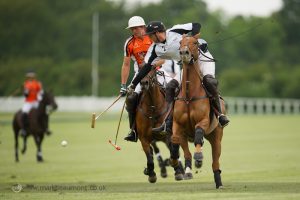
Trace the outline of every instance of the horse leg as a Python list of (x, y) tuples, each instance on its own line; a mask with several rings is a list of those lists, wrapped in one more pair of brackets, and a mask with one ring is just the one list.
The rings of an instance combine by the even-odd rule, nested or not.
[(221, 173), (219, 159), (221, 155), (221, 142), (223, 134), (223, 129), (219, 127), (217, 127), (212, 133), (207, 136), (207, 138), (211, 145), (212, 149), (212, 169), (214, 174), (214, 178), (216, 186), (217, 189), (222, 188), (223, 185), (221, 179)]
[(171, 154), (170, 159), (170, 165), (174, 168), (175, 174), (175, 180), (179, 181), (182, 180), (183, 180), (183, 171), (179, 163), (179, 150), (181, 139), (180, 134), (178, 133), (182, 132), (182, 130), (175, 121), (173, 121), (173, 125), (172, 130), (173, 128), (173, 134), (171, 138), (170, 153)]
[(193, 177), (192, 170), (191, 172), (192, 166), (191, 164), (192, 160), (192, 156), (190, 151), (189, 150), (188, 143), (187, 139), (185, 139), (181, 142), (181, 146), (182, 148), (184, 153), (185, 163), (185, 168), (184, 179), (187, 180), (192, 179)]
[(151, 143), (152, 148), (153, 146), (154, 152), (155, 154), (159, 164), (160, 169), (160, 173), (162, 178), (166, 178), (167, 176), (167, 172), (165, 164), (163, 159), (160, 153), (160, 151), (157, 145), (155, 140), (154, 139)]
[(195, 130), (195, 135), (194, 142), (195, 148), (194, 157), (195, 167), (197, 168), (201, 168), (203, 161), (203, 157), (202, 148), (204, 141), (204, 131), (201, 127), (197, 127)]
[(143, 140), (144, 141), (141, 141), (143, 149), (146, 155), (147, 159), (147, 167), (144, 172), (145, 175), (148, 175), (148, 181), (151, 183), (155, 183), (157, 179), (156, 174), (154, 170), (154, 166), (153, 155), (152, 147), (150, 147), (150, 143)]
[(25, 153), (27, 149), (27, 136), (29, 135), (27, 135), (23, 137), (23, 147), (21, 153), (24, 154), (25, 154)]
[(37, 154), (36, 158), (37, 156), (37, 161), (39, 162), (43, 162), (43, 158), (41, 149), (41, 145), (43, 138), (43, 134), (36, 134), (38, 135), (34, 135), (35, 142), (37, 147)]
[(14, 133), (15, 137), (15, 161), (18, 162), (19, 162), (19, 157), (18, 148), (19, 144), (18, 139), (18, 131), (17, 133), (15, 129)]

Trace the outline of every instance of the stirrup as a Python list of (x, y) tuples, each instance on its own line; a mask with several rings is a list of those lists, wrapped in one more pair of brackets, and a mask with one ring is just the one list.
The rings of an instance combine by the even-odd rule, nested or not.
[(154, 128), (152, 128), (152, 132), (166, 132), (166, 124), (164, 121), (161, 126)]
[(226, 116), (227, 115), (221, 114), (218, 116), (218, 121), (222, 128), (223, 127), (224, 127), (228, 125), (230, 121)]
[(138, 138), (137, 139), (137, 135), (135, 131), (135, 130), (131, 130), (131, 131), (124, 139), (124, 140), (133, 142), (137, 142)]

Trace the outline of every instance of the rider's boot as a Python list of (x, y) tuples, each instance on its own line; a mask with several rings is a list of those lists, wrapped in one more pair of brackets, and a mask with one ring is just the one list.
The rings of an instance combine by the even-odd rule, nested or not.
[[(173, 79), (167, 84), (166, 89), (166, 100), (169, 105), (167, 106), (172, 106), (173, 103), (175, 98), (176, 92), (177, 87), (178, 89), (179, 84), (177, 80)], [(165, 132), (171, 134), (172, 134), (173, 117), (172, 112), (170, 112), (164, 123), (159, 127), (151, 129), (155, 132)]]
[(132, 94), (127, 97), (126, 106), (127, 112), (128, 110), (129, 123), (130, 131), (126, 137), (123, 139), (125, 140), (133, 142), (137, 142), (138, 138), (137, 134), (135, 130), (135, 124), (136, 108), (138, 100), (138, 94), (134, 92)]
[(26, 131), (28, 128), (29, 123), (28, 118), (28, 114), (23, 112), (21, 116), (21, 127), (20, 134), (22, 137), (26, 137), (27, 136), (27, 132)]
[(219, 123), (222, 127), (224, 127), (228, 125), (230, 121), (225, 114), (223, 114), (221, 107), (220, 98), (217, 86), (218, 86), (218, 81), (213, 76), (208, 74), (203, 77), (203, 83), (207, 91), (210, 93), (211, 97), (212, 103), (217, 112), (217, 115)]

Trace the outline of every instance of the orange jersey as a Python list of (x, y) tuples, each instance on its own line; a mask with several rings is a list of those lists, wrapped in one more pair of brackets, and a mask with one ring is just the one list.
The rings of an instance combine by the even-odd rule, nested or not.
[(30, 102), (37, 101), (38, 100), (38, 96), (39, 94), (42, 90), (42, 86), (40, 82), (36, 80), (28, 80), (24, 82), (24, 93), (26, 94), (26, 98), (25, 100), (26, 102)]
[(143, 36), (143, 39), (137, 38), (133, 36), (132, 36), (126, 40), (124, 47), (124, 56), (129, 57), (130, 57), (135, 61), (136, 61), (139, 66), (144, 62), (144, 58), (146, 54), (148, 49), (152, 43), (152, 42), (149, 36), (148, 35), (144, 35), (146, 36)]

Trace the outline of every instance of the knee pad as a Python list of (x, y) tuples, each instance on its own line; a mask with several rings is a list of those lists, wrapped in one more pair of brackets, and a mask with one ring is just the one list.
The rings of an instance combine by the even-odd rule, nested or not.
[(166, 101), (169, 103), (174, 101), (174, 99), (176, 92), (176, 88), (178, 88), (179, 84), (177, 80), (173, 79), (167, 84), (166, 89)]
[(167, 84), (166, 89), (166, 90), (171, 89), (176, 89), (179, 85), (178, 81), (174, 79), (173, 79)]
[(138, 100), (138, 94), (134, 92), (133, 93), (127, 96), (126, 103), (126, 110), (129, 112), (134, 112), (136, 108)]
[(214, 96), (218, 96), (218, 92), (217, 87), (218, 87), (218, 83), (217, 79), (212, 76), (213, 75), (208, 74), (203, 77), (203, 84), (206, 89), (210, 94)]

